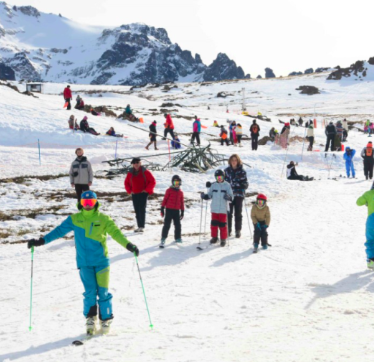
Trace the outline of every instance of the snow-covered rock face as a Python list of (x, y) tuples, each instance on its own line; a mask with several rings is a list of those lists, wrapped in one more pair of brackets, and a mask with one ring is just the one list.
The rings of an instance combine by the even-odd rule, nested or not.
[(244, 71), (224, 54), (219, 54), (217, 58), (209, 67), (204, 65), (199, 55), (193, 56), (190, 51), (182, 50), (179, 45), (171, 42), (165, 29), (151, 27), (144, 24), (131, 24), (109, 29), (91, 26), (84, 26), (57, 15), (41, 13), (31, 6), (11, 7), (4, 2), (0, 2), (0, 61), (14, 70), (17, 79), (25, 80), (93, 84), (114, 84), (137, 85), (148, 83), (179, 82), (232, 79), (244, 78)]

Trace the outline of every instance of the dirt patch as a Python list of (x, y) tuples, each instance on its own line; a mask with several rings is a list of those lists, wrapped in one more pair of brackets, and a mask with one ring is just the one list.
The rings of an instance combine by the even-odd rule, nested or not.
[(60, 174), (56, 175), (51, 175), (31, 176), (27, 176), (16, 177), (12, 178), (0, 179), (0, 183), (10, 183), (23, 184), (28, 180), (33, 179), (37, 179), (41, 181), (46, 181), (60, 178), (70, 176), (67, 174)]
[(12, 221), (17, 220), (17, 217), (24, 217), (34, 219), (39, 215), (54, 214), (52, 215), (67, 216), (71, 214), (72, 213), (68, 213), (58, 212), (59, 211), (67, 208), (63, 205), (58, 205), (46, 208), (41, 208), (30, 210), (31, 209), (10, 210), (5, 213), (4, 212), (0, 212), (0, 221)]

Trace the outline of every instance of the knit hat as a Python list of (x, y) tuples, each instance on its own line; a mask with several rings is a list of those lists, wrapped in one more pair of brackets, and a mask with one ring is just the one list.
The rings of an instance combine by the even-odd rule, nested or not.
[(141, 159), (138, 157), (136, 157), (132, 159), (131, 164), (135, 164), (141, 162)]
[(87, 120), (88, 119), (86, 115), (85, 117), (84, 115), (83, 120)]

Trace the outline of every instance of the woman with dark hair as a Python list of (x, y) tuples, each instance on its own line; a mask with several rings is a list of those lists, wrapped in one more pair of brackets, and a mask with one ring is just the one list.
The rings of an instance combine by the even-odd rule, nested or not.
[(235, 209), (235, 238), (241, 238), (242, 220), (242, 215), (243, 201), (245, 197), (245, 191), (248, 187), (248, 184), (246, 172), (243, 168), (243, 164), (238, 154), (232, 154), (228, 162), (229, 166), (225, 170), (225, 180), (230, 184), (233, 191), (234, 199), (229, 203), (228, 222), (228, 233), (230, 237), (232, 230), (232, 220)]

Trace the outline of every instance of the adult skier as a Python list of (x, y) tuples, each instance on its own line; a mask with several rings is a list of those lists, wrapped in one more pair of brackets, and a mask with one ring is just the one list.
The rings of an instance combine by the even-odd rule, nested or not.
[(309, 125), (307, 131), (307, 138), (309, 142), (309, 147), (308, 145), (307, 151), (311, 151), (313, 150), (314, 136), (314, 127), (313, 125)]
[(149, 150), (149, 146), (151, 146), (153, 142), (154, 144), (154, 149), (157, 150), (158, 150), (157, 145), (157, 141), (156, 136), (157, 138), (157, 132), (156, 128), (157, 122), (155, 119), (149, 127), (150, 132), (149, 135), (150, 143), (145, 147), (148, 151)]
[(356, 152), (355, 150), (350, 148), (351, 147), (346, 147), (346, 150), (343, 156), (343, 157), (345, 160), (347, 177), (349, 178), (350, 177), (350, 173), (352, 173), (352, 177), (355, 178), (355, 171), (354, 167), (353, 158), (354, 157)]
[(64, 89), (63, 96), (65, 100), (68, 104), (67, 106), (67, 110), (70, 110), (71, 108), (71, 103), (70, 103), (72, 99), (72, 93), (70, 89), (70, 85), (66, 85), (68, 86)]
[(325, 148), (325, 152), (327, 152), (330, 145), (331, 143), (331, 151), (335, 151), (335, 136), (337, 133), (335, 125), (334, 126), (333, 122), (330, 122), (329, 125), (326, 126), (325, 133), (327, 137)]
[(146, 214), (147, 200), (149, 195), (153, 194), (156, 183), (156, 181), (152, 173), (143, 166), (142, 166), (140, 158), (134, 158), (131, 162), (133, 166), (130, 170), (127, 175), (124, 183), (127, 193), (131, 195), (132, 199), (138, 227), (134, 232), (143, 232), (145, 227), (145, 220)]
[(246, 171), (243, 168), (243, 164), (238, 154), (233, 154), (229, 159), (228, 164), (230, 165), (225, 170), (225, 179), (230, 185), (232, 189), (234, 196), (232, 200), (229, 204), (228, 217), (228, 235), (231, 236), (232, 230), (232, 221), (234, 212), (235, 210), (235, 238), (241, 238), (242, 220), (242, 215), (243, 203), (245, 199), (245, 191), (248, 187), (248, 183)]
[(250, 128), (252, 144), (252, 150), (257, 150), (258, 146), (258, 141), (260, 129), (259, 125), (256, 122), (256, 120), (253, 120), (253, 123)]
[(361, 156), (363, 160), (364, 170), (364, 174), (367, 181), (370, 177), (370, 181), (373, 177), (374, 158), (373, 147), (371, 140), (364, 149), (363, 147), (362, 153), (361, 151)]
[(170, 133), (171, 137), (171, 139), (174, 139), (174, 125), (171, 117), (170, 114), (166, 114), (166, 113), (164, 114), (165, 120), (164, 127), (165, 125), (164, 134), (164, 138), (162, 139), (166, 139), (168, 133)]
[(254, 227), (254, 252), (257, 252), (260, 241), (263, 249), (267, 249), (268, 241), (268, 237), (267, 228), (269, 227), (271, 218), (270, 214), (270, 210), (267, 204), (267, 197), (262, 194), (258, 194), (255, 204), (252, 207), (251, 213), (251, 217)]
[(198, 147), (200, 144), (200, 137), (201, 127), (201, 123), (200, 119), (195, 116), (195, 120), (193, 123), (193, 132), (191, 140), (191, 144), (194, 144), (194, 140), (196, 140)]
[(60, 225), (43, 237), (36, 239), (32, 239), (28, 241), (28, 248), (41, 246), (63, 237), (71, 231), (74, 231), (77, 267), (85, 290), (83, 308), (83, 313), (86, 319), (86, 330), (88, 335), (94, 335), (96, 331), (97, 312), (99, 308), (99, 317), (101, 325), (101, 331), (105, 334), (109, 332), (110, 326), (113, 319), (112, 306), (112, 294), (108, 292), (109, 285), (110, 263), (106, 241), (108, 235), (128, 250), (138, 256), (139, 251), (135, 244), (130, 243), (110, 217), (100, 212), (96, 194), (91, 191), (85, 191), (78, 207), (81, 211), (72, 215), (65, 219)]
[(71, 187), (75, 187), (78, 203), (79, 203), (81, 198), (81, 194), (85, 191), (89, 190), (92, 184), (93, 180), (93, 172), (91, 164), (87, 159), (87, 157), (83, 156), (84, 152), (83, 148), (77, 148), (75, 152), (77, 156), (75, 160), (72, 162), (71, 167), (69, 172)]

